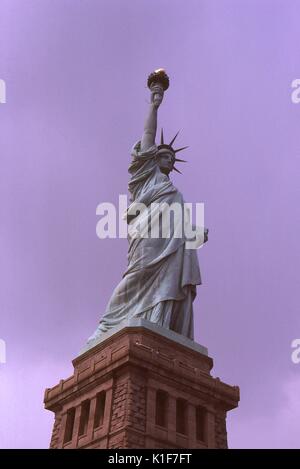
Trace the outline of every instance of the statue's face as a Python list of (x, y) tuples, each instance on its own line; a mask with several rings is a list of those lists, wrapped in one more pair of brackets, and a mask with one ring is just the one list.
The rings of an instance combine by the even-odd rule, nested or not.
[(174, 163), (174, 156), (172, 152), (166, 151), (164, 152), (159, 153), (158, 158), (158, 165), (161, 171), (162, 172), (167, 175), (172, 171)]

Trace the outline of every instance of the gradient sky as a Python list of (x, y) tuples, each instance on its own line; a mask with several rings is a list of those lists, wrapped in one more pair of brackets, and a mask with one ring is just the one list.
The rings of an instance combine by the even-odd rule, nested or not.
[(130, 147), (141, 135), (149, 94), (145, 83), (147, 75), (155, 68), (166, 67), (171, 84), (159, 113), (159, 121), (170, 138), (181, 128), (178, 145), (190, 145), (185, 155), (184, 175), (172, 174), (174, 182), (189, 202), (205, 202), (205, 223), (209, 230), (209, 242), (199, 253), (203, 285), (199, 288), (195, 306), (195, 340), (207, 346), (215, 363), (213, 375), (241, 388), (240, 408), (228, 414), (229, 445), (233, 448), (300, 448), (300, 366), (291, 362), (291, 341), (300, 337), (299, 292), (299, 232), (300, 106), (291, 102), (291, 82), (300, 76), (299, 45), (300, 0), (0, 0), (0, 77), (7, 82), (7, 104), (0, 104), (0, 236), (1, 250), (0, 273), (0, 336), (7, 344), (7, 364), (0, 364), (0, 447), (5, 448), (48, 448), (53, 422), (53, 414), (43, 409), (43, 391), (72, 374), (71, 361), (94, 330), (112, 292), (126, 266), (127, 240), (99, 240), (96, 236), (96, 206), (101, 202), (117, 202), (119, 194), (126, 193)]

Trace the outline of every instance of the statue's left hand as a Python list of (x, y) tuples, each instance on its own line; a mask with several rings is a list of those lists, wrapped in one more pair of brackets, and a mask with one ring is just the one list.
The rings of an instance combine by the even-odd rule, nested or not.
[(209, 231), (206, 227), (204, 230), (204, 242), (205, 244), (208, 240), (208, 233)]

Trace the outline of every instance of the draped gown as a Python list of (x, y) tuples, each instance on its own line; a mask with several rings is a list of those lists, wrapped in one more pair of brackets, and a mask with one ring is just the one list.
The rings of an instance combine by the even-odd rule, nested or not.
[[(128, 252), (128, 266), (122, 279), (113, 292), (104, 314), (94, 334), (89, 339), (88, 343), (127, 319), (138, 318), (143, 318), (163, 327), (170, 329), (193, 340), (193, 304), (196, 294), (196, 285), (202, 284), (196, 249), (186, 249), (186, 239), (183, 232), (182, 236), (175, 235), (176, 227), (176, 220), (170, 227), (170, 237), (138, 237), (128, 234), (129, 247)], [(184, 200), (182, 195), (172, 183), (168, 176), (161, 172), (156, 160), (157, 147), (154, 145), (146, 151), (140, 151), (140, 141), (134, 145), (132, 152), (132, 158), (129, 168), (129, 172), (131, 176), (128, 187), (131, 196), (130, 200), (132, 204), (142, 203), (149, 208), (152, 203), (178, 204), (183, 208)], [(140, 218), (136, 217), (135, 222)]]

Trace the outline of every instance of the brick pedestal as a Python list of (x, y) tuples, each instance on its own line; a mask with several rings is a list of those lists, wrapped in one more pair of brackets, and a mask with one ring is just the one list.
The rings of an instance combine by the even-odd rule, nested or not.
[(239, 399), (239, 387), (230, 386), (211, 376), (210, 372), (213, 362), (205, 348), (177, 334), (155, 326), (147, 321), (139, 321), (106, 335), (90, 349), (85, 351), (73, 361), (74, 375), (52, 388), (45, 391), (45, 408), (54, 412), (55, 420), (50, 447), (55, 448), (227, 448), (226, 419), (226, 412), (237, 407)]

